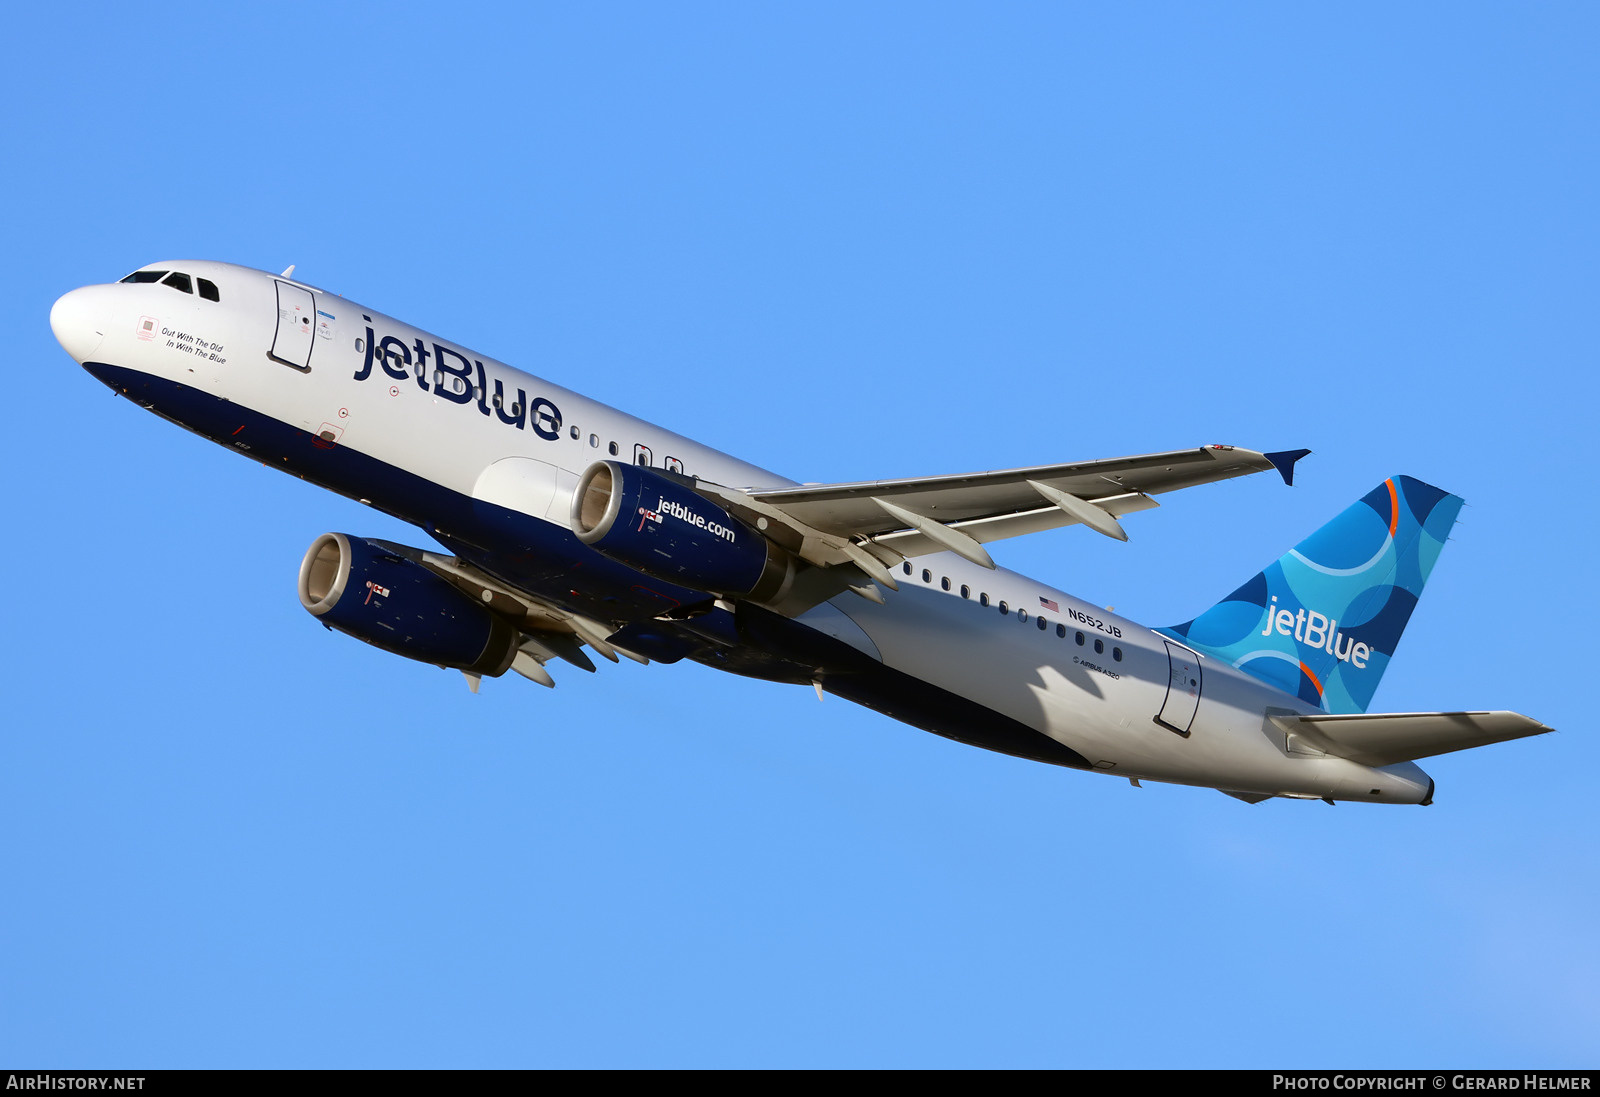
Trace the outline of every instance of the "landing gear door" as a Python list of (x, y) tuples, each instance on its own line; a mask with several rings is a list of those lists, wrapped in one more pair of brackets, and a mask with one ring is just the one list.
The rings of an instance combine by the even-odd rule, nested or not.
[(1155, 718), (1155, 722), (1187, 738), (1196, 713), (1202, 687), (1202, 673), (1199, 656), (1192, 651), (1169, 641), (1165, 643), (1169, 661), (1169, 682), (1161, 709)]
[(305, 372), (309, 372), (314, 339), (315, 321), (315, 306), (312, 292), (282, 281), (275, 281), (278, 316), (274, 341), (268, 357)]

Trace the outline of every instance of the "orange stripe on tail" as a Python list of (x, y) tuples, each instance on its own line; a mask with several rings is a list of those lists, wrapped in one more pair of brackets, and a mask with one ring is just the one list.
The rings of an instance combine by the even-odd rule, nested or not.
[(1323, 694), (1323, 688), (1319, 680), (1309, 667), (1302, 661), (1299, 665), (1303, 673), (1309, 678), (1317, 692), (1319, 699)]

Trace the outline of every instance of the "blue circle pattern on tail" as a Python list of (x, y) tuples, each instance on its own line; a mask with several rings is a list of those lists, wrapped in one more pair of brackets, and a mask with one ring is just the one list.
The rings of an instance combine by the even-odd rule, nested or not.
[(1366, 711), (1462, 505), (1462, 498), (1405, 475), (1384, 482), (1215, 606), (1190, 621), (1163, 631), (1329, 713), (1353, 713)]

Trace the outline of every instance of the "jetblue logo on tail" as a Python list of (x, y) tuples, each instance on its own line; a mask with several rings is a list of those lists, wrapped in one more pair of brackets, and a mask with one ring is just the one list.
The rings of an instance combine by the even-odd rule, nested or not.
[(1337, 621), (1315, 611), (1277, 609), (1277, 595), (1270, 598), (1266, 616), (1267, 623), (1260, 635), (1266, 638), (1273, 635), (1292, 636), (1295, 641), (1315, 649), (1321, 649), (1341, 661), (1350, 661), (1357, 669), (1364, 669), (1372, 651), (1369, 645), (1358, 641), (1337, 630)]

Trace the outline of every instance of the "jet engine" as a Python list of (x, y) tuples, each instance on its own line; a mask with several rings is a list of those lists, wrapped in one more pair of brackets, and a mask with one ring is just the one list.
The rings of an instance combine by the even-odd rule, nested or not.
[(694, 491), (685, 479), (638, 466), (605, 460), (591, 466), (577, 483), (572, 502), (572, 526), (579, 540), (610, 558), (646, 574), (700, 590), (766, 602), (780, 593), (795, 572), (793, 557), (719, 505)]
[(498, 676), (506, 671), (517, 654), (519, 632), (511, 625), (429, 569), (392, 552), (381, 542), (328, 532), (316, 540), (305, 555), (299, 572), (298, 591), (302, 605), (325, 625), (399, 656), (479, 675)]

